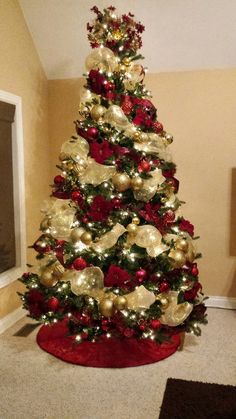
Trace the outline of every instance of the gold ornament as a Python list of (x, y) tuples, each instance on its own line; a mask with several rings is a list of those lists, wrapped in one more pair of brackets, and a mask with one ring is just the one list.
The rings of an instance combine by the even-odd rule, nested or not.
[(79, 241), (81, 236), (85, 231), (83, 228), (74, 228), (71, 232), (70, 237), (72, 242), (75, 243)]
[(135, 131), (137, 132), (134, 132), (133, 136), (133, 140), (137, 142), (141, 141), (141, 133), (139, 131)]
[(115, 309), (119, 310), (123, 310), (127, 308), (128, 303), (126, 297), (124, 296), (118, 296), (114, 301), (114, 303)]
[(140, 224), (140, 220), (139, 217), (136, 216), (132, 218), (132, 223), (138, 225)]
[(107, 109), (103, 106), (98, 104), (98, 105), (93, 106), (93, 107), (90, 112), (92, 119), (94, 119), (96, 121), (103, 116)]
[(171, 258), (171, 263), (174, 268), (178, 268), (182, 267), (185, 263), (186, 262), (186, 258), (184, 252), (181, 250), (170, 249), (172, 250), (169, 253), (169, 258)]
[(66, 170), (70, 171), (74, 169), (74, 166), (72, 162), (68, 162), (67, 164), (66, 162)]
[(124, 57), (122, 61), (122, 62), (125, 66), (129, 66), (130, 62), (130, 58), (128, 57)]
[(183, 252), (187, 252), (189, 245), (188, 246), (188, 241), (184, 239), (179, 239), (181, 240), (177, 240), (176, 244), (176, 248), (182, 250)]
[(92, 240), (92, 234), (89, 232), (85, 231), (81, 236), (80, 239), (83, 243), (87, 245), (91, 244)]
[(124, 173), (116, 173), (112, 178), (112, 182), (116, 189), (120, 192), (126, 191), (130, 186), (130, 179), (128, 175)]
[(54, 276), (53, 277), (52, 271), (51, 269), (47, 269), (47, 268), (41, 273), (40, 283), (46, 287), (52, 287), (56, 285), (58, 281), (58, 278)]
[(166, 309), (168, 307), (169, 303), (168, 298), (164, 297), (163, 296), (160, 300), (162, 307), (162, 309)]
[(128, 233), (132, 235), (136, 235), (138, 230), (138, 228), (136, 224), (132, 223), (131, 223), (127, 225), (126, 229), (128, 232)]
[(99, 310), (102, 315), (106, 317), (111, 317), (114, 313), (115, 309), (114, 308), (114, 304), (112, 300), (107, 298), (105, 298), (100, 302), (99, 306)]
[(140, 190), (143, 186), (143, 182), (144, 184), (143, 179), (139, 176), (137, 176), (131, 179), (131, 186), (133, 190)]

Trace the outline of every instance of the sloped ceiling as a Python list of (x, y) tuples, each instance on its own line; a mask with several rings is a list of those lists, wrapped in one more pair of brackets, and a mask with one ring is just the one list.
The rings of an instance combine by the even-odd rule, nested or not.
[(119, 14), (130, 12), (134, 13), (137, 20), (139, 20), (145, 25), (146, 29), (143, 35), (143, 47), (141, 51), (145, 58), (145, 64), (151, 72), (225, 68), (236, 67), (236, 0), (230, 0), (108, 0), (44, 0), (19, 0), (25, 19), (39, 54), (42, 64), (49, 79), (58, 79), (80, 77), (84, 71), (84, 61), (90, 50), (87, 38), (86, 23), (95, 17), (90, 8), (96, 4), (100, 9), (112, 5), (116, 7)]

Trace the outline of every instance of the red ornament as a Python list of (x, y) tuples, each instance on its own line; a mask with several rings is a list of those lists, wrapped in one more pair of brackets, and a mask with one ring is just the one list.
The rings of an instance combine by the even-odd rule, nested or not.
[(65, 180), (65, 178), (63, 176), (59, 175), (58, 175), (54, 177), (54, 184), (59, 185), (64, 184)]
[(86, 261), (81, 257), (77, 258), (76, 258), (73, 263), (73, 268), (77, 270), (81, 270), (85, 269), (88, 265)]
[(111, 82), (104, 82), (104, 88), (106, 91), (110, 91), (115, 89), (115, 84)]
[(110, 323), (108, 319), (102, 319), (102, 323), (101, 328), (103, 331), (108, 331), (110, 327)]
[(191, 274), (196, 277), (197, 275), (198, 277), (199, 272), (198, 268), (196, 263), (195, 262), (192, 266), (191, 270)]
[(146, 329), (147, 323), (145, 320), (141, 320), (138, 327), (139, 327), (139, 330), (144, 331)]
[(152, 329), (156, 329), (155, 330), (160, 328), (161, 326), (161, 322), (157, 319), (153, 319), (152, 321), (151, 319), (150, 325)]
[(59, 300), (55, 297), (50, 297), (47, 302), (47, 309), (50, 311), (56, 312), (58, 309), (60, 304)]
[(130, 328), (129, 329), (128, 327), (124, 329), (123, 334), (124, 336), (128, 338), (133, 336), (134, 334), (134, 330)]
[(159, 291), (162, 292), (160, 293), (165, 292), (169, 290), (169, 283), (167, 281), (163, 281), (159, 286)]
[(71, 199), (76, 202), (76, 201), (80, 201), (82, 197), (81, 192), (77, 190), (78, 191), (73, 191), (71, 194)]
[(147, 273), (146, 270), (142, 269), (139, 269), (135, 274), (135, 278), (136, 278), (138, 282), (142, 283), (147, 277)]
[(153, 122), (152, 126), (155, 133), (159, 133), (163, 131), (163, 125), (159, 122)]
[(139, 164), (138, 167), (138, 171), (141, 172), (149, 172), (151, 168), (151, 164), (147, 161), (146, 160), (142, 160)]
[(95, 127), (89, 127), (87, 130), (87, 138), (93, 140), (94, 138), (94, 141), (97, 137), (99, 132), (97, 128)]

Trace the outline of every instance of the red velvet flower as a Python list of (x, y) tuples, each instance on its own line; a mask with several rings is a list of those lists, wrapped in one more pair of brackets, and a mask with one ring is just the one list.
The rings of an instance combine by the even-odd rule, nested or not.
[(199, 290), (202, 289), (202, 285), (198, 282), (195, 282), (195, 283), (192, 289), (187, 291), (185, 291), (184, 295), (184, 299), (187, 301), (193, 301), (196, 297)]
[(112, 156), (113, 152), (112, 148), (110, 144), (107, 140), (104, 140), (100, 143), (96, 143), (98, 142), (92, 143), (90, 145), (90, 154), (98, 163), (103, 164), (105, 160), (111, 156)]
[(87, 214), (93, 221), (102, 221), (106, 220), (113, 206), (111, 201), (106, 200), (102, 195), (98, 195), (96, 196), (95, 196), (89, 210)]
[(45, 312), (44, 301), (44, 296), (40, 291), (33, 289), (31, 290), (30, 290), (27, 296), (28, 309), (31, 317), (38, 318)]
[(124, 284), (130, 280), (130, 276), (128, 272), (125, 270), (115, 265), (110, 265), (109, 269), (105, 277), (105, 279), (104, 283), (106, 287), (111, 287), (115, 286), (120, 287), (124, 286)]
[(131, 112), (133, 108), (133, 104), (131, 96), (127, 95), (124, 95), (122, 96), (121, 107), (125, 115), (129, 115)]
[(183, 217), (181, 221), (179, 224), (179, 226), (180, 230), (188, 232), (192, 237), (194, 234), (194, 227), (189, 221), (184, 219)]
[(91, 90), (93, 92), (97, 94), (101, 94), (103, 92), (104, 88), (104, 81), (106, 80), (104, 76), (97, 70), (90, 70), (89, 74), (88, 83)]
[(139, 213), (145, 220), (149, 222), (153, 222), (155, 225), (159, 223), (159, 218), (160, 218), (157, 212), (160, 208), (160, 204), (155, 204), (147, 203), (146, 205), (145, 203), (144, 209), (139, 211)]

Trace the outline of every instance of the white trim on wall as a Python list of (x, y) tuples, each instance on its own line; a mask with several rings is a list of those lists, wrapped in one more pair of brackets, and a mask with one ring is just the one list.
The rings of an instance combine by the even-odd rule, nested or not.
[(236, 309), (236, 298), (227, 297), (215, 296), (210, 296), (205, 302), (206, 306), (209, 307), (221, 308), (228, 309)]
[(1, 319), (0, 320), (0, 334), (2, 333), (12, 326), (26, 315), (26, 311), (21, 307), (19, 307), (11, 313)]
[(13, 282), (20, 276), (25, 269), (26, 261), (26, 238), (25, 215), (25, 196), (24, 163), (23, 133), (22, 112), (22, 102), (20, 97), (11, 93), (0, 90), (0, 100), (11, 104), (15, 105), (15, 119), (12, 125), (12, 144), (13, 166), (13, 182), (14, 204), (15, 240), (16, 238), (16, 266), (0, 274), (0, 288), (1, 288)]

